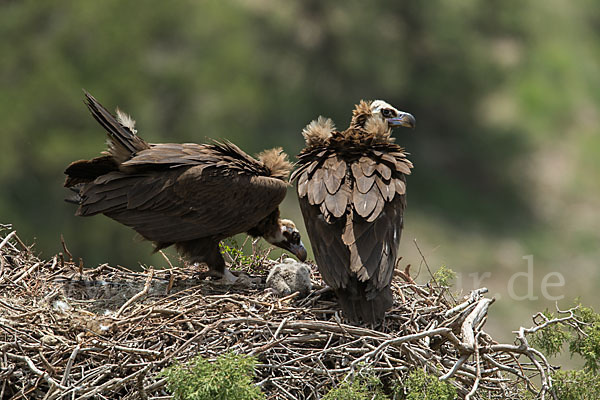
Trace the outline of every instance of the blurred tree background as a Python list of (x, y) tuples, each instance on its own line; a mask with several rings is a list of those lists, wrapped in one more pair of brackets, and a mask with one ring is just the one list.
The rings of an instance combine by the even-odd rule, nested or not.
[[(331, 116), (340, 128), (347, 127), (352, 107), (359, 100), (381, 98), (417, 117), (416, 131), (395, 130), (396, 140), (407, 148), (416, 167), (408, 183), (408, 199), (401, 253), (416, 273), (422, 261), (413, 240), (417, 240), (431, 267), (446, 265), (458, 272), (460, 288), (484, 285), (504, 301), (496, 303), (500, 317), (489, 323), (492, 328), (522, 325), (532, 310), (554, 305), (550, 296), (580, 297), (584, 304), (598, 305), (600, 238), (600, 138), (598, 125), (600, 100), (600, 3), (590, 0), (477, 1), (469, 0), (394, 1), (320, 1), (276, 2), (271, 0), (165, 1), (126, 2), (109, 0), (100, 2), (50, 1), (7, 1), (0, 4), (0, 223), (10, 223), (47, 258), (61, 249), (61, 232), (75, 257), (82, 257), (88, 267), (107, 262), (135, 268), (141, 262), (165, 267), (163, 258), (151, 255), (150, 243), (135, 243), (134, 232), (105, 217), (75, 218), (73, 206), (64, 202), (63, 170), (70, 161), (96, 156), (104, 147), (104, 132), (82, 104), (82, 87), (88, 90), (111, 110), (118, 106), (136, 118), (139, 134), (150, 142), (203, 142), (210, 138), (227, 138), (252, 154), (273, 146), (282, 146), (292, 158), (303, 147), (301, 128), (319, 115)], [(291, 188), (282, 212), (304, 228), (294, 192)], [(564, 275), (565, 285), (541, 291), (545, 275), (554, 271)], [(523, 275), (509, 284), (514, 273), (527, 272), (527, 254), (535, 258), (531, 285)], [(513, 297), (531, 294), (529, 299), (517, 301)], [(546, 282), (558, 282), (555, 274)]]

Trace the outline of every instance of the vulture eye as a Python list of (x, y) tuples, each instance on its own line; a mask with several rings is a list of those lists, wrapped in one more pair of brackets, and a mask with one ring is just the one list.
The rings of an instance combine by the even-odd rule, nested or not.
[(395, 114), (393, 110), (389, 109), (383, 109), (382, 112), (383, 117), (388, 118), (396, 117), (395, 116)]
[(294, 243), (299, 243), (300, 241), (300, 236), (299, 232), (296, 231), (292, 233), (291, 238), (291, 242)]

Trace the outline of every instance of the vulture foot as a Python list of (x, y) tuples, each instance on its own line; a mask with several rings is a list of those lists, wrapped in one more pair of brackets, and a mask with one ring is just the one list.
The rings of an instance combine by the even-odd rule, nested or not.
[(224, 272), (223, 275), (219, 281), (223, 283), (224, 284), (228, 284), (232, 285), (236, 283), (238, 281), (238, 277), (231, 272), (228, 268), (224, 268)]
[(236, 279), (233, 284), (237, 287), (253, 288), (257, 286), (257, 285), (261, 283), (261, 278), (259, 277), (252, 277), (244, 273), (240, 273), (236, 278), (234, 274), (234, 276)]
[(225, 268), (222, 274), (218, 272), (214, 271), (209, 271), (201, 273), (200, 276), (202, 279), (213, 278), (209, 281), (213, 284), (226, 286), (227, 285), (232, 286), (234, 285), (238, 287), (252, 287), (260, 283), (261, 281), (260, 277), (251, 277), (246, 274), (242, 272), (237, 272), (235, 274), (227, 268)]

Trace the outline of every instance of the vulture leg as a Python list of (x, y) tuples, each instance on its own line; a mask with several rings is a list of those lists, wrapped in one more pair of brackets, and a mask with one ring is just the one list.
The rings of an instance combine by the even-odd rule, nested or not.
[(234, 284), (238, 279), (227, 267), (219, 249), (219, 241), (211, 238), (198, 239), (176, 243), (177, 250), (184, 255), (193, 263), (206, 263), (209, 269), (207, 273), (202, 275), (218, 278), (222, 283), (229, 284)]

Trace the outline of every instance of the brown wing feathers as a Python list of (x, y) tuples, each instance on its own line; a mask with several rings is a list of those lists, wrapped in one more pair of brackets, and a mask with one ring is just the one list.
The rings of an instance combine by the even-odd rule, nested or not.
[[(378, 157), (372, 154), (350, 162), (345, 161), (334, 154), (328, 154), (320, 159), (313, 160), (307, 164), (308, 168), (301, 168), (292, 175), (292, 179), (297, 179), (299, 196), (308, 198), (310, 204), (319, 206), (327, 219), (333, 216), (337, 218), (341, 217), (349, 201), (353, 206), (354, 210), (361, 216), (371, 222), (379, 216), (385, 201), (392, 201), (396, 193), (402, 196), (405, 192), (404, 175), (409, 174), (412, 164), (405, 157), (404, 153), (396, 153), (398, 158), (393, 163), (389, 161), (390, 154), (385, 154), (389, 158)], [(348, 183), (342, 187), (343, 182)]]
[(293, 173), (291, 179), (297, 181), (297, 189), (305, 222), (319, 269), (325, 281), (336, 290), (342, 309), (350, 320), (372, 322), (379, 321), (392, 303), (390, 286), (403, 222), (402, 216), (405, 205), (405, 176), (409, 174), (412, 166), (401, 147), (393, 143), (388, 125), (384, 120), (370, 118), (370, 103), (362, 102), (357, 105), (349, 128), (341, 132), (334, 130), (332, 121), (321, 117), (307, 126), (303, 132), (307, 146), (299, 155), (298, 169)]

